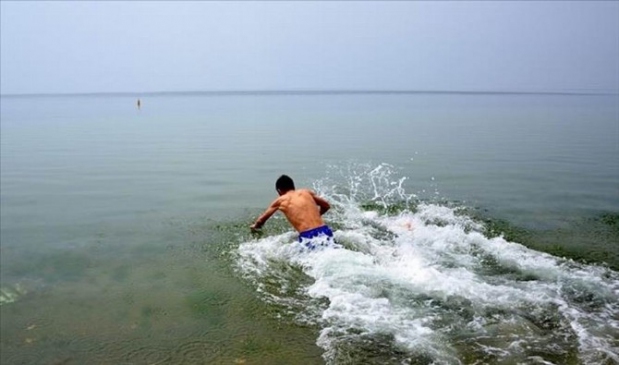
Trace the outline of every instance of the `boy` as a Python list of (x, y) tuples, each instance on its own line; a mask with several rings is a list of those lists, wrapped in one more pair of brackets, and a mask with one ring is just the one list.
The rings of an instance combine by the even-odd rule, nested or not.
[(331, 230), (324, 222), (321, 216), (330, 209), (330, 204), (322, 198), (317, 196), (313, 191), (306, 189), (301, 189), (295, 190), (294, 182), (288, 175), (283, 175), (278, 178), (275, 185), (279, 196), (254, 223), (250, 227), (253, 232), (262, 227), (267, 220), (278, 210), (282, 211), (290, 223), (299, 233), (299, 242), (306, 240), (306, 246), (312, 249), (317, 245), (310, 242), (313, 238), (321, 236), (326, 236), (327, 240), (332, 241), (333, 234)]

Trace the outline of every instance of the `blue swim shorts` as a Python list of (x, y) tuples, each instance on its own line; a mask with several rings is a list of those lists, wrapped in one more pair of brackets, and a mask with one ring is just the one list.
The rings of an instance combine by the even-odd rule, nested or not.
[(309, 230), (305, 231), (299, 233), (299, 242), (304, 243), (306, 247), (313, 250), (318, 246), (326, 246), (331, 245), (335, 242), (333, 233), (330, 228), (326, 225)]

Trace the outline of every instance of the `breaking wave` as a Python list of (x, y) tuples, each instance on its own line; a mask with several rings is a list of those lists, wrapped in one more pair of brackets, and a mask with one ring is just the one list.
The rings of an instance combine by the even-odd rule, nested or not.
[(326, 217), (342, 247), (307, 252), (296, 241), (296, 235), (290, 232), (243, 242), (235, 253), (236, 267), (240, 274), (253, 283), (263, 299), (279, 309), (280, 316), (318, 329), (316, 344), (324, 350), (324, 360), (330, 364), (358, 363), (431, 364), (476, 364), (489, 363), (566, 364), (570, 363), (599, 364), (619, 363), (619, 274), (605, 267), (583, 264), (530, 249), (518, 243), (489, 235), (484, 225), (466, 214), (464, 209), (443, 204), (422, 202), (404, 190), (405, 178), (398, 175), (394, 166), (383, 164), (376, 166), (358, 165), (332, 169), (325, 178), (315, 183), (315, 190), (330, 201), (334, 209)]

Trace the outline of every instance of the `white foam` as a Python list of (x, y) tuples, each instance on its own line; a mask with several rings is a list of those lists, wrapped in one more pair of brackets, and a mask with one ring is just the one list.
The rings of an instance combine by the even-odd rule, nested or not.
[[(371, 176), (352, 176), (347, 194), (337, 191), (339, 186), (322, 181), (316, 189), (331, 200), (337, 212), (331, 216), (342, 228), (335, 231), (335, 238), (345, 247), (307, 252), (295, 243), (296, 235), (290, 233), (242, 243), (237, 251), (239, 271), (253, 282), (266, 300), (295, 312), (298, 320), (314, 323), (322, 328), (316, 343), (324, 349), (326, 362), (336, 362), (343, 344), (357, 343), (358, 351), (364, 351), (363, 344), (369, 338), (380, 338), (395, 349), (413, 356), (421, 355), (429, 357), (437, 363), (459, 363), (463, 353), (480, 353), (499, 358), (522, 358), (524, 363), (552, 364), (539, 355), (527, 356), (526, 349), (536, 348), (537, 353), (558, 351), (557, 346), (569, 346), (575, 340), (582, 363), (593, 364), (607, 360), (619, 363), (617, 343), (619, 336), (619, 275), (605, 268), (580, 264), (533, 250), (500, 237), (489, 239), (483, 235), (483, 226), (455, 209), (434, 204), (420, 204), (414, 213), (405, 209), (399, 213), (390, 215), (374, 211), (363, 211), (358, 202), (363, 198), (386, 205), (398, 199), (407, 203), (412, 199), (402, 189), (402, 179), (390, 180), (392, 172), (386, 164), (364, 172)], [(588, 302), (579, 302), (578, 291), (592, 299)], [(369, 181), (369, 195), (362, 191), (363, 181)], [(463, 337), (471, 339), (464, 348), (458, 344)], [(297, 272), (302, 272), (308, 280), (300, 280)], [(547, 321), (552, 329), (543, 329)]]

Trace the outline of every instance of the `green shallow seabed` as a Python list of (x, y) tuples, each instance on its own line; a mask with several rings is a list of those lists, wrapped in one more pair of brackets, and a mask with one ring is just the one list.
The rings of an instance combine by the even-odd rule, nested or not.
[(557, 256), (575, 260), (582, 263), (603, 265), (615, 271), (619, 271), (619, 213), (609, 212), (593, 217), (583, 218), (566, 223), (567, 228), (542, 229), (536, 230), (515, 226), (504, 220), (485, 218), (481, 218), (486, 227), (486, 234), (490, 237), (501, 235), (508, 241), (520, 243), (530, 248)]
[(317, 330), (277, 319), (267, 305), (256, 297), (254, 288), (236, 278), (232, 270), (228, 252), (238, 241), (234, 240), (240, 228), (239, 224), (225, 225), (208, 223), (183, 227), (188, 237), (169, 244), (154, 243), (123, 246), (111, 243), (108, 251), (91, 258), (99, 245), (85, 246), (79, 249), (61, 249), (36, 256), (28, 251), (29, 260), (21, 259), (3, 266), (5, 276), (18, 277), (27, 273), (32, 284), (27, 293), (15, 302), (0, 307), (1, 322), (0, 363), (5, 364), (199, 364), (317, 364), (322, 363), (321, 351), (315, 344)]
[[(28, 292), (16, 302), (1, 306), (0, 359), (2, 364), (251, 364), (323, 364), (322, 350), (315, 345), (320, 327), (295, 322), (284, 309), (266, 303), (259, 298), (253, 285), (239, 278), (234, 271), (233, 252), (240, 243), (257, 237), (290, 231), (282, 217), (273, 219), (265, 232), (251, 235), (248, 228), (253, 212), (240, 220), (224, 222), (186, 223), (174, 227), (175, 234), (165, 236), (165, 242), (147, 242), (125, 245), (120, 242), (97, 241), (78, 248), (43, 251), (23, 250), (24, 256), (3, 264), (3, 277), (22, 278)], [(503, 220), (477, 217), (485, 224), (488, 237), (501, 235), (507, 240), (521, 243), (531, 248), (582, 262), (606, 265), (613, 270), (619, 269), (616, 246), (619, 241), (619, 213), (607, 213), (597, 217), (584, 219), (571, 225), (569, 229), (533, 230), (516, 227)], [(400, 357), (388, 343), (377, 338), (369, 338), (363, 343), (351, 343), (347, 352), (345, 343), (335, 362), (341, 364), (356, 364), (363, 360), (372, 363), (400, 363)], [(471, 351), (464, 338), (455, 347), (459, 349), (461, 360), (468, 364), (499, 359), (490, 354)], [(395, 206), (386, 208), (384, 213), (393, 214), (415, 206)], [(422, 356), (411, 358), (413, 364), (431, 363)], [(19, 254), (14, 247), (3, 247), (3, 253)], [(561, 359), (571, 358), (574, 365), (578, 363), (575, 351), (571, 356), (561, 355)], [(369, 210), (378, 208), (368, 203), (364, 208)], [(304, 280), (304, 273), (299, 273), (299, 280)]]

